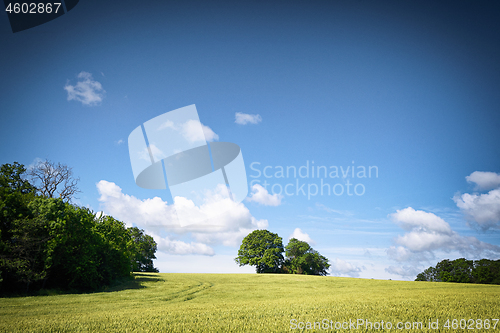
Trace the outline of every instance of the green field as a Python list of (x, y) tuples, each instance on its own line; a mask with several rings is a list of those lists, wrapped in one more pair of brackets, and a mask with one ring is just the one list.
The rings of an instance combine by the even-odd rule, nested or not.
[[(370, 328), (368, 321), (377, 326), (391, 322), (393, 331), (416, 332), (428, 331), (428, 322), (439, 320), (439, 329), (432, 332), (460, 332), (460, 319), (466, 319), (461, 323), (473, 328), (465, 331), (500, 332), (500, 324), (493, 328), (500, 315), (500, 286), (421, 282), (409, 282), (295, 275), (241, 274), (142, 274), (136, 274), (134, 280), (106, 292), (82, 294), (8, 298), (0, 298), (0, 332), (224, 332), (349, 331), (347, 324), (350, 318), (352, 324), (358, 319), (366, 321), (355, 332), (390, 330)], [(303, 330), (290, 328), (308, 323), (330, 323), (320, 329)], [(424, 329), (395, 329), (398, 322), (408, 326), (421, 321)], [(442, 328), (448, 318), (451, 328)], [(482, 319), (473, 324), (469, 319)], [(452, 318), (457, 320), (454, 330)], [(334, 329), (343, 325), (346, 329)]]

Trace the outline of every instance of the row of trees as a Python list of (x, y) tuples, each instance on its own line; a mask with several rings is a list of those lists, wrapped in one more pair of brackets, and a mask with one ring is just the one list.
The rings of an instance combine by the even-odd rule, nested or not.
[[(39, 165), (46, 169), (30, 170), (32, 174), (38, 175), (40, 182), (25, 180), (26, 168), (20, 163), (5, 164), (0, 167), (0, 293), (11, 292), (26, 292), (43, 288), (69, 289), (86, 291), (98, 289), (119, 279), (130, 276), (131, 271), (157, 271), (153, 263), (157, 246), (153, 238), (137, 228), (126, 228), (124, 223), (109, 216), (98, 215), (88, 209), (70, 203), (71, 195), (77, 192), (76, 183), (72, 180), (71, 173), (62, 174), (57, 171), (72, 171), (65, 166), (55, 165), (47, 161)], [(59, 198), (54, 197), (59, 193)]]
[[(306, 242), (294, 238), (290, 239), (288, 244), (285, 248), (282, 242), (282, 238), (276, 234), (265, 230), (255, 230), (244, 238), (238, 252), (238, 257), (234, 259), (239, 266), (247, 265), (256, 266), (256, 273), (283, 273), (296, 274), (319, 275), (323, 276), (328, 274), (327, 270), (330, 266), (328, 259), (317, 252)], [(282, 255), (285, 251), (285, 256)]]
[(468, 260), (464, 258), (461, 258), (451, 261), (447, 259), (440, 262), (434, 267), (430, 267), (423, 272), (418, 274), (415, 281), (425, 281), (448, 282), (468, 283), (491, 284), (500, 284), (500, 260), (490, 260), (486, 259), (476, 260)]

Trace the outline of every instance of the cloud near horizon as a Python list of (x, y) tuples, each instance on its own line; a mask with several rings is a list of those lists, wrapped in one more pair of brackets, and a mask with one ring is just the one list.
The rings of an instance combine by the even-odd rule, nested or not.
[(361, 271), (365, 269), (365, 267), (363, 266), (359, 267), (353, 264), (338, 258), (334, 258), (336, 259), (331, 262), (330, 273), (335, 276), (340, 276), (345, 275), (351, 277), (359, 277)]
[[(481, 241), (474, 237), (467, 237), (461, 236), (451, 229), (450, 225), (441, 218), (432, 213), (426, 212), (408, 207), (390, 215), (394, 222), (398, 224), (406, 233), (395, 238), (396, 245), (390, 247), (387, 251), (389, 258), (397, 262), (411, 264), (414, 268), (421, 265), (421, 262), (429, 261), (435, 258), (435, 251), (442, 251), (448, 253), (455, 251), (466, 257), (479, 258), (480, 256), (488, 258), (497, 257), (500, 255), (500, 247)], [(390, 266), (386, 271), (393, 274), (402, 275), (397, 272), (407, 272), (407, 270), (401, 270), (397, 267)]]
[[(237, 246), (246, 235), (256, 229), (266, 229), (269, 221), (255, 219), (243, 204), (221, 198), (218, 194), (214, 193), (205, 204), (200, 207), (194, 207), (190, 205), (187, 199), (178, 197), (174, 198), (174, 204), (169, 204), (158, 196), (151, 199), (140, 199), (123, 193), (121, 188), (112, 182), (102, 180), (96, 184), (100, 196), (99, 201), (104, 212), (124, 222), (129, 227), (134, 224), (150, 233), (158, 244), (158, 250), (173, 254), (192, 254), (211, 255), (216, 254), (209, 245)], [(190, 208), (202, 211), (210, 216), (217, 212), (223, 211), (227, 212), (217, 216), (217, 226), (212, 226), (195, 225), (182, 228), (177, 219), (176, 210)], [(176, 236), (189, 234), (196, 241), (188, 243), (175, 239)], [(161, 231), (169, 233), (166, 237), (161, 235)]]

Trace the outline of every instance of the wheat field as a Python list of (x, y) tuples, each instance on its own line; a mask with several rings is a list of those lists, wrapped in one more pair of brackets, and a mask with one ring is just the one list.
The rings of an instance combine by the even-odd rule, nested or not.
[(500, 316), (500, 286), (463, 284), (393, 281), (295, 275), (255, 274), (169, 274), (141, 273), (135, 275), (135, 280), (106, 291), (97, 293), (4, 298), (0, 299), (0, 332), (7, 332), (291, 332), (296, 331), (319, 332), (391, 332), (449, 332), (464, 331), (499, 332), (500, 327), (497, 323)]

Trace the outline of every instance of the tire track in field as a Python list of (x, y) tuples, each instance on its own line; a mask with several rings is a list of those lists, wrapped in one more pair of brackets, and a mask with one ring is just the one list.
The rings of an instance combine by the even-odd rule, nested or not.
[(208, 291), (212, 286), (213, 288), (214, 284), (209, 282), (199, 282), (199, 284), (177, 292), (170, 294), (169, 296), (162, 299), (163, 300), (168, 302), (169, 301), (177, 300), (188, 301), (195, 298), (196, 297), (201, 293), (205, 291)]

